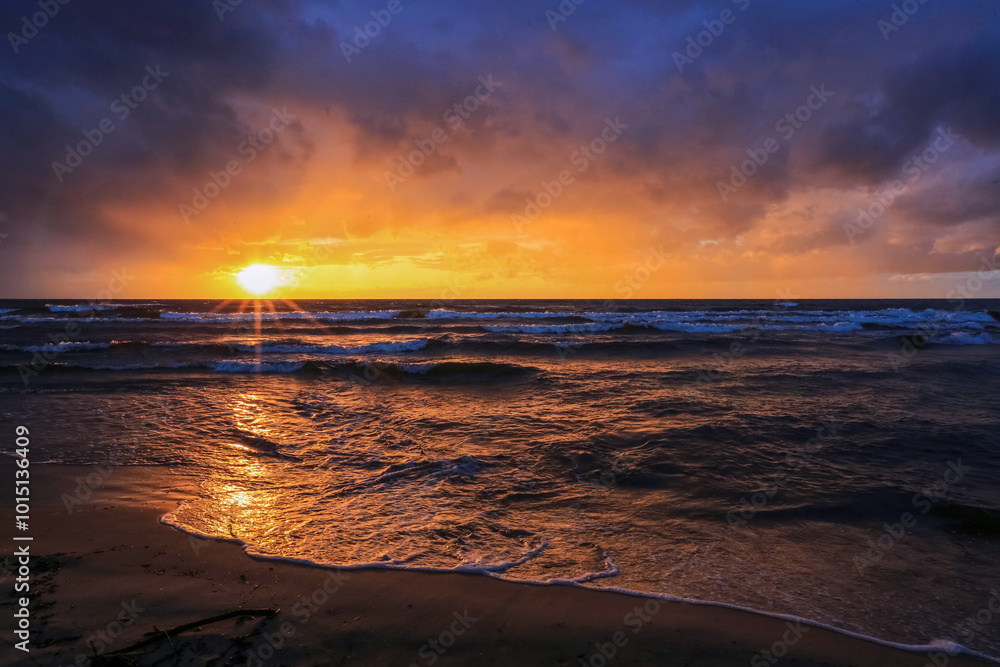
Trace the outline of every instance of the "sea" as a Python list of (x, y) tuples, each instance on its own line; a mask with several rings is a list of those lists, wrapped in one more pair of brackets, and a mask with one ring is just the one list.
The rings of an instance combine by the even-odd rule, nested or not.
[(0, 301), (0, 422), (31, 425), (34, 463), (155, 467), (196, 476), (199, 493), (160, 519), (178, 530), (241, 542), (249, 555), (340, 566), (476, 572), (513, 581), (571, 584), (722, 604), (796, 617), (896, 644), (958, 646), (1000, 657), (1000, 300), (492, 300), (263, 300)]

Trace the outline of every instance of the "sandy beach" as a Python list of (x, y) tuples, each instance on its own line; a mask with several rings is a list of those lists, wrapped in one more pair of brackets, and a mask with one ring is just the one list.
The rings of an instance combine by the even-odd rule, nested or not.
[[(811, 665), (924, 666), (929, 656), (897, 650), (827, 630), (719, 607), (660, 602), (635, 596), (564, 586), (522, 585), (478, 575), (421, 573), (386, 570), (333, 570), (249, 557), (236, 544), (195, 538), (158, 523), (158, 518), (190, 495), (192, 477), (144, 468), (98, 468), (36, 465), (31, 468), (31, 631), (28, 654), (12, 648), (13, 570), (7, 560), (4, 605), (4, 665), (138, 664), (143, 665), (639, 665), (763, 665), (778, 664)], [(972, 659), (939, 655), (950, 665), (984, 664)], [(6, 461), (2, 468), (5, 479), (13, 479), (13, 467)], [(13, 506), (6, 494), (3, 514)]]

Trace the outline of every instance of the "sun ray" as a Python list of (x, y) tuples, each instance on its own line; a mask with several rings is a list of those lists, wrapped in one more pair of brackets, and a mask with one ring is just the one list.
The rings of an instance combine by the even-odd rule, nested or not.
[(328, 335), (332, 335), (333, 333), (331, 325), (322, 322), (313, 317), (308, 311), (292, 300), (286, 299), (282, 299), (282, 302), (294, 309), (296, 311), (302, 312), (306, 314), (306, 320), (308, 321), (317, 327), (326, 331)]
[(254, 306), (255, 333), (256, 341), (257, 367), (259, 372), (262, 362), (262, 329), (261, 306), (261, 299), (254, 299)]
[(229, 299), (222, 301), (211, 309), (210, 313), (218, 313), (229, 304), (235, 300)]

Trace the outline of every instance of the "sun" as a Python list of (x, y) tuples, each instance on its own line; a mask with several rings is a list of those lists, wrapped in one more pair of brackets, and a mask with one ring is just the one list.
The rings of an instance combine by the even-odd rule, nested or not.
[(268, 265), (260, 264), (255, 264), (246, 267), (239, 272), (236, 277), (240, 285), (248, 291), (256, 295), (261, 295), (270, 291), (281, 282), (281, 276), (276, 268)]

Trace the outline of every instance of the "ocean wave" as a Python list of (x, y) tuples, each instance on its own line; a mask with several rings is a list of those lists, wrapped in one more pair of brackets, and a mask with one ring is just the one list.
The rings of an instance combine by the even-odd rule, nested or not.
[[(207, 340), (202, 340), (198, 341), (154, 341), (147, 344), (150, 347), (172, 349), (186, 349), (194, 351), (203, 351), (207, 352), (222, 351), (232, 352), (237, 349), (237, 345), (245, 345), (245, 341), (241, 340), (232, 342)], [(132, 345), (143, 345), (140, 343), (129, 343)]]
[[(270, 312), (260, 313), (259, 317), (263, 321), (296, 320), (347, 321), (382, 320), (395, 318), (401, 311), (365, 311), (331, 312), (288, 311), (274, 313)], [(167, 311), (160, 313), (159, 319), (186, 322), (241, 322), (256, 321), (259, 316), (252, 312), (234, 313), (212, 313), (178, 312)]]
[(240, 373), (292, 373), (301, 370), (305, 367), (306, 362), (302, 361), (294, 362), (280, 362), (260, 363), (252, 361), (239, 361), (231, 360), (217, 363), (212, 367), (215, 372)]
[[(573, 329), (514, 328), (523, 320), (549, 320), (544, 324), (527, 325), (538, 327), (578, 326), (578, 332), (599, 332), (609, 330), (598, 327), (586, 328), (591, 323), (618, 327), (629, 325), (696, 333), (726, 332), (722, 327), (729, 326), (731, 330), (784, 326), (796, 329), (829, 332), (860, 330), (857, 325), (878, 325), (889, 327), (928, 329), (936, 333), (946, 333), (959, 327), (993, 328), (998, 326), (998, 317), (988, 311), (954, 311), (930, 308), (915, 310), (904, 308), (885, 308), (874, 310), (803, 310), (778, 307), (774, 309), (672, 310), (556, 311), (552, 310), (479, 312), (441, 309), (326, 311), (311, 312), (306, 311), (266, 312), (259, 315), (262, 322), (311, 321), (318, 325), (360, 322), (382, 322), (398, 318), (411, 322), (415, 319), (425, 321), (424, 328), (432, 323), (491, 321), (491, 326), (482, 326), (486, 331), (512, 333), (571, 333)], [(15, 312), (11, 309), (0, 309), (0, 319), (24, 323), (44, 323), (61, 321), (60, 315), (78, 322), (138, 323), (160, 320), (167, 322), (213, 324), (253, 322), (259, 316), (254, 312), (231, 313), (162, 311), (147, 304), (92, 304), (66, 305), (48, 304), (51, 316)]]
[(82, 365), (66, 364), (61, 366), (70, 369), (84, 369), (89, 370), (112, 371), (149, 370), (171, 370), (190, 369), (199, 368), (197, 364), (182, 363), (162, 364), (138, 363), (131, 363), (112, 365)]
[(45, 304), (50, 312), (75, 312), (98, 311), (108, 311), (117, 310), (120, 306), (111, 304), (90, 304), (68, 305), (57, 305)]
[(931, 508), (931, 513), (944, 519), (951, 525), (952, 529), (967, 533), (976, 533), (996, 536), (1000, 535), (1000, 509), (952, 502), (941, 505), (937, 505)]
[[(450, 361), (406, 363), (378, 360), (363, 362), (350, 360), (294, 359), (216, 359), (204, 361), (187, 361), (167, 363), (145, 362), (105, 363), (52, 362), (45, 367), (45, 373), (102, 372), (119, 372), (142, 371), (160, 372), (171, 371), (233, 373), (331, 373), (351, 377), (360, 377), (370, 380), (381, 379), (421, 378), (438, 381), (459, 381), (504, 380), (540, 373), (540, 369), (532, 366), (490, 361)], [(0, 367), (0, 373), (19, 374), (25, 366), (9, 365)]]
[(217, 352), (222, 351), (231, 351), (232, 347), (222, 343), (208, 342), (150, 342), (126, 340), (113, 340), (109, 342), (89, 341), (67, 341), (37, 345), (24, 345), (0, 344), (0, 351), (21, 352), (82, 352), (98, 350), (139, 350), (151, 347), (178, 348)]
[[(316, 354), (341, 355), (379, 353), (388, 354), (418, 351), (427, 347), (429, 339), (416, 339), (405, 341), (391, 341), (374, 343), (355, 347), (347, 347), (336, 345), (317, 346), (313, 345), (286, 345), (264, 344), (258, 350), (264, 353), (297, 354)], [(240, 350), (246, 352), (257, 352), (259, 347), (245, 344), (236, 346)]]
[(702, 324), (675, 322), (663, 322), (651, 321), (645, 325), (661, 330), (694, 333), (728, 333), (740, 331), (744, 328), (739, 326), (712, 324)]
[(999, 343), (988, 333), (973, 334), (965, 332), (954, 332), (947, 335), (928, 338), (929, 343), (943, 345), (954, 345), (958, 346), (965, 345), (985, 345)]
[(820, 324), (818, 327), (818, 331), (841, 332), (858, 331), (863, 329), (862, 323), (856, 322), (838, 322), (830, 324)]
[(408, 373), (421, 374), (426, 374), (439, 366), (439, 363), (429, 362), (425, 363), (397, 364), (396, 367)]
[(584, 312), (580, 316), (593, 321), (611, 323), (622, 323), (628, 320), (633, 322), (664, 321), (683, 321), (703, 319), (709, 315), (704, 311), (664, 311), (660, 310), (636, 313), (605, 311), (599, 311)]
[(484, 325), (482, 329), (496, 333), (525, 333), (532, 334), (555, 333), (593, 333), (604, 332), (623, 328), (625, 323), (611, 324), (594, 323), (594, 324), (536, 325), (526, 325), (496, 326)]
[[(101, 364), (87, 364), (56, 362), (50, 362), (42, 372), (47, 373), (64, 371), (68, 372), (89, 371), (121, 371), (144, 370), (174, 370), (199, 368), (198, 364), (180, 363), (167, 364), (145, 363)], [(16, 366), (0, 366), (0, 372), (10, 372), (17, 373), (24, 367)]]
[(466, 362), (450, 361), (435, 362), (408, 364), (394, 364), (395, 368), (409, 374), (424, 375), (434, 377), (444, 377), (465, 374), (498, 376), (538, 372), (537, 368), (515, 364), (484, 361), (470, 361)]
[(501, 362), (479, 361), (454, 361), (403, 363), (377, 360), (371, 363), (358, 363), (308, 362), (323, 370), (338, 373), (347, 373), (353, 378), (360, 378), (370, 382), (382, 381), (421, 380), (459, 384), (489, 381), (495, 382), (520, 379), (541, 373), (540, 369), (532, 366)]
[(568, 317), (576, 316), (576, 313), (571, 313), (547, 311), (505, 312), (479, 312), (453, 311), (441, 309), (430, 310), (426, 315), (426, 319), (468, 319), (472, 320), (493, 319), (542, 319)]
[(83, 317), (74, 317), (70, 318), (54, 316), (22, 315), (0, 315), (0, 320), (12, 321), (24, 324), (72, 323), (76, 324), (83, 323), (127, 323), (142, 324), (150, 321), (150, 318), (138, 317), (103, 316)]
[(289, 461), (302, 462), (300, 458), (284, 453), (281, 449), (281, 445), (259, 434), (236, 427), (232, 427), (229, 431), (230, 436), (240, 441), (238, 443), (224, 442), (224, 444), (250, 454), (267, 456)]
[(38, 345), (29, 345), (25, 346), (11, 345), (0, 345), (0, 349), (7, 351), (34, 352), (55, 352), (59, 353), (69, 351), (87, 351), (101, 349), (107, 349), (111, 347), (111, 343), (81, 342), (61, 342)]

